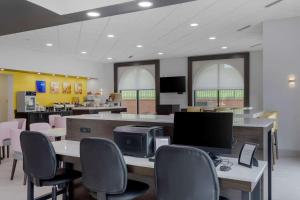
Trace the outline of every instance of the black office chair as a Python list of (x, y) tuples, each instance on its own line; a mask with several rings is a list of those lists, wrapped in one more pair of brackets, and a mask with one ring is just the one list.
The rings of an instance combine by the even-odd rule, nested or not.
[(158, 149), (156, 154), (155, 171), (156, 180), (157, 200), (181, 200), (185, 199), (192, 200), (219, 200), (219, 184), (214, 164), (207, 154), (201, 150), (196, 148), (190, 147), (172, 145), (170, 146), (163, 146)]
[(131, 200), (143, 195), (147, 191), (149, 187), (147, 184), (127, 179), (127, 168), (122, 154), (116, 144), (109, 140), (97, 138), (86, 138), (82, 140), (80, 146), (80, 155), (82, 170), (82, 179), (83, 183), (90, 191), (95, 192), (98, 200)]
[[(62, 169), (57, 168), (57, 160), (55, 151), (51, 143), (47, 137), (40, 133), (36, 132), (25, 131), (21, 133), (20, 139), (23, 156), (23, 169), (25, 173), (28, 177), (27, 190), (27, 200), (34, 200), (34, 185), (39, 187), (48, 186), (52, 186), (52, 193), (43, 196), (38, 200), (53, 198), (51, 199), (56, 200), (58, 195), (64, 194), (64, 200), (71, 199), (70, 188), (73, 181), (81, 176), (81, 173), (73, 170)], [(58, 190), (58, 186), (62, 187), (62, 189)]]

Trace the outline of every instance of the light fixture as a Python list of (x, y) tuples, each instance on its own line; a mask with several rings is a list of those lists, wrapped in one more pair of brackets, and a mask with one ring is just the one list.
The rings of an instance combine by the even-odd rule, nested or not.
[(200, 25), (197, 23), (191, 23), (190, 26), (192, 27), (196, 27)]
[(222, 45), (221, 49), (225, 50), (229, 48), (227, 46), (223, 46)]
[(107, 37), (110, 38), (114, 38), (116, 36), (112, 34), (108, 34)]
[(42, 73), (39, 72), (36, 74), (40, 75)]
[(216, 37), (214, 36), (212, 36), (207, 39), (211, 40), (216, 40)]
[(48, 47), (52, 47), (54, 45), (51, 43), (46, 43), (47, 48)]
[(294, 74), (290, 74), (288, 77), (288, 84), (290, 88), (294, 88), (296, 85), (296, 76)]
[(153, 2), (145, 0), (141, 0), (143, 1), (139, 1), (138, 4), (140, 7), (144, 8), (148, 8), (152, 6), (153, 6)]
[(87, 12), (87, 16), (92, 17), (99, 17), (100, 15), (100, 13), (95, 11), (89, 11), (91, 12)]
[(158, 52), (158, 55), (164, 55), (164, 53), (162, 52)]
[(87, 52), (86, 51), (82, 51), (81, 54), (87, 54)]
[(0, 71), (4, 71), (3, 67), (2, 69), (1, 67)]
[(112, 57), (108, 57), (107, 60), (112, 60), (113, 58)]
[(144, 46), (142, 45), (136, 45), (137, 48), (142, 48)]

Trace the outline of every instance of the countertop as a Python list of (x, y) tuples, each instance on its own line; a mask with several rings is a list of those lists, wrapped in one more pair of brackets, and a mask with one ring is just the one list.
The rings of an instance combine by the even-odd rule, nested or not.
[[(122, 114), (101, 113), (99, 114), (91, 114), (87, 115), (69, 116), (65, 118), (72, 119), (79, 119), (92, 120), (113, 121), (120, 121), (139, 122), (145, 122), (173, 124), (174, 122), (174, 118), (173, 116), (165, 115), (148, 115), (126, 114)], [(266, 128), (272, 125), (273, 121), (273, 120), (268, 119), (248, 118), (235, 117), (233, 122), (233, 126), (238, 127), (251, 127)]]
[(123, 109), (126, 107), (122, 107), (116, 106), (114, 107), (75, 107), (71, 109), (74, 110), (110, 110), (119, 109)]

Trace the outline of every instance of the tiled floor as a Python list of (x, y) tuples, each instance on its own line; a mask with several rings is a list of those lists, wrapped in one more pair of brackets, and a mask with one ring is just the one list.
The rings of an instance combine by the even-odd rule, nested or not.
[[(281, 157), (277, 164), (273, 173), (273, 200), (300, 200), (300, 157)], [(5, 159), (0, 166), (0, 199), (11, 200), (22, 200), (26, 199), (26, 187), (22, 185), (23, 179), (22, 166), (21, 162), (18, 163), (14, 181), (9, 180), (11, 170), (12, 160)], [(35, 188), (36, 196), (44, 193), (50, 192), (50, 188)]]

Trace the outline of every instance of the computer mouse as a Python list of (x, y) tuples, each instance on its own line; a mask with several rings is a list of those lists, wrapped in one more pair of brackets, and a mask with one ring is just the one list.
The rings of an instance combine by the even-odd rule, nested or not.
[(220, 171), (226, 172), (231, 170), (231, 167), (223, 165), (221, 166), (220, 167)]

